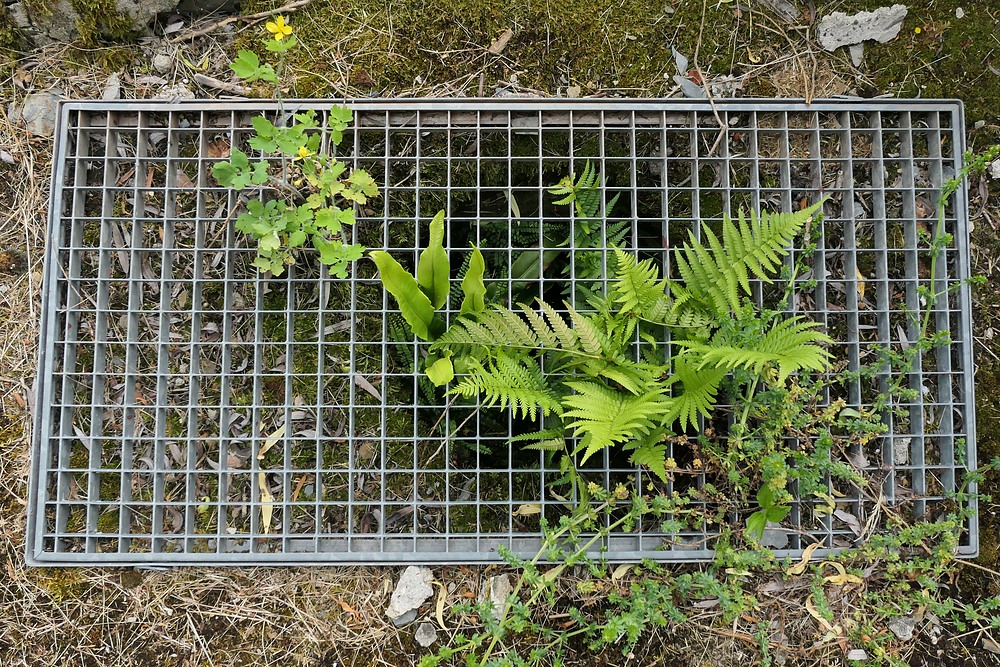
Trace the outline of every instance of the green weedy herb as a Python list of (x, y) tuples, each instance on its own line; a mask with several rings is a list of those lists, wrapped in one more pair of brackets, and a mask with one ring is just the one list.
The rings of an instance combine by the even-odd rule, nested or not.
[(365, 170), (350, 170), (332, 155), (320, 150), (323, 132), (327, 133), (334, 148), (341, 143), (344, 131), (353, 120), (353, 112), (343, 107), (334, 107), (328, 112), (326, 126), (322, 128), (315, 111), (309, 110), (287, 116), (284, 110), (281, 85), (286, 53), (299, 43), (281, 16), (265, 25), (272, 38), (263, 42), (267, 51), (278, 55), (277, 65), (261, 63), (259, 55), (242, 49), (230, 66), (236, 76), (249, 83), (260, 81), (272, 84), (279, 106), (276, 123), (263, 116), (253, 118), (254, 135), (246, 143), (261, 156), (253, 160), (240, 147), (232, 146), (229, 160), (213, 164), (212, 174), (221, 185), (241, 192), (249, 189), (246, 210), (236, 220), (236, 228), (258, 240), (257, 256), (252, 264), (260, 270), (279, 277), (288, 265), (292, 265), (299, 250), (308, 246), (317, 251), (320, 263), (328, 267), (332, 276), (346, 278), (350, 264), (363, 256), (365, 247), (349, 242), (348, 228), (355, 223), (354, 209), (378, 195), (378, 186)]

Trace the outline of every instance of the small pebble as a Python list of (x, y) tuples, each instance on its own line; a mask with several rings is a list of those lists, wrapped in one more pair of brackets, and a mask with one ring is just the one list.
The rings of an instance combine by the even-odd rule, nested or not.
[(159, 53), (153, 56), (152, 63), (154, 70), (161, 74), (167, 74), (173, 69), (173, 59), (168, 55), (163, 53)]

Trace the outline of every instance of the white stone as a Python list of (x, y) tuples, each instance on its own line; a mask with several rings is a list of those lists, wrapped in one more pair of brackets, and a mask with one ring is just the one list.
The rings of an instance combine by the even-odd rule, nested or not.
[[(389, 606), (385, 611), (386, 615), (398, 625), (402, 625), (415, 619), (417, 609), (434, 593), (431, 583), (433, 579), (433, 574), (430, 569), (423, 567), (409, 566), (404, 571), (391, 597)], [(405, 622), (401, 619), (406, 618), (411, 614), (413, 615)]]
[(489, 579), (485, 588), (480, 594), (479, 598), (481, 602), (485, 600), (487, 596), (492, 604), (493, 612), (495, 618), (500, 618), (505, 610), (508, 596), (514, 591), (510, 581), (509, 575), (504, 574), (496, 576)]
[(960, 19), (964, 18), (965, 14), (965, 10), (961, 7), (957, 7), (955, 11), (956, 18)]
[(903, 617), (894, 618), (889, 621), (887, 625), (888, 629), (894, 633), (901, 641), (908, 641), (913, 638), (914, 630), (916, 626), (916, 620), (910, 616), (901, 616)]
[(161, 74), (167, 74), (173, 69), (173, 58), (167, 54), (163, 53), (156, 53), (152, 59), (152, 66), (154, 70)]
[(430, 647), (436, 640), (436, 629), (434, 625), (425, 621), (419, 625), (414, 635), (414, 640), (421, 646), (425, 648)]
[(871, 12), (862, 12), (851, 15), (841, 12), (834, 12), (826, 16), (820, 21), (817, 31), (817, 40), (825, 50), (832, 51), (840, 47), (858, 44), (869, 40), (884, 43), (894, 38), (898, 35), (908, 11), (906, 5), (896, 4), (890, 7), (883, 7)]

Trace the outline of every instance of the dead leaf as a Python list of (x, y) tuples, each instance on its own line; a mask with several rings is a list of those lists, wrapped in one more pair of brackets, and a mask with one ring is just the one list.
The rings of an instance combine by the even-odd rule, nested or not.
[(625, 576), (629, 572), (634, 564), (624, 563), (619, 565), (618, 565), (612, 573), (611, 578), (613, 582), (618, 580)]
[(342, 610), (350, 615), (354, 618), (357, 618), (359, 615), (358, 611), (346, 602), (337, 598), (337, 601)]
[(439, 582), (435, 582), (440, 588), (440, 589), (436, 603), (435, 615), (439, 625), (443, 631), (447, 631), (447, 628), (444, 622), (443, 617), (444, 610), (447, 599), (447, 591), (445, 586)]
[(357, 385), (366, 391), (379, 401), (381, 402), (382, 397), (378, 389), (366, 379), (366, 378), (359, 374), (354, 374), (354, 380)]
[(206, 152), (208, 157), (212, 159), (224, 159), (230, 157), (231, 148), (229, 143), (225, 138), (221, 138), (213, 142), (208, 143)]
[(177, 170), (175, 177), (175, 184), (178, 189), (193, 189), (195, 185), (188, 175), (183, 170)]
[(825, 630), (829, 632), (833, 630), (833, 626), (820, 614), (812, 600), (812, 595), (806, 599), (805, 607), (807, 611), (821, 626)]
[(261, 447), (257, 456), (258, 460), (262, 460), (268, 451), (277, 444), (278, 440), (284, 437), (286, 428), (283, 423), (278, 429), (271, 434)]
[(825, 577), (823, 582), (838, 586), (842, 586), (850, 583), (864, 585), (864, 580), (859, 576), (847, 573), (845, 567), (840, 563), (832, 561), (824, 561), (822, 565), (825, 567), (830, 566), (837, 570), (838, 575)]
[(258, 480), (261, 508), (261, 518), (264, 535), (271, 533), (271, 522), (273, 514), (273, 497), (269, 490), (266, 479), (266, 474), (263, 472), (258, 472)]
[(991, 652), (996, 654), (1000, 654), (1000, 644), (987, 635), (983, 635), (982, 639), (983, 647), (987, 650)]
[(849, 526), (856, 536), (861, 536), (863, 530), (860, 522), (857, 517), (843, 510), (836, 510), (833, 515)]
[(865, 278), (859, 268), (856, 268), (857, 288), (859, 298), (859, 302), (864, 300), (866, 287)]
[(521, 504), (516, 510), (512, 512), (512, 516), (518, 517), (529, 516), (541, 513), (542, 510), (540, 504)]
[(801, 560), (787, 570), (787, 574), (791, 576), (795, 576), (803, 574), (810, 561), (812, 554), (822, 544), (817, 542), (810, 545), (804, 549)]

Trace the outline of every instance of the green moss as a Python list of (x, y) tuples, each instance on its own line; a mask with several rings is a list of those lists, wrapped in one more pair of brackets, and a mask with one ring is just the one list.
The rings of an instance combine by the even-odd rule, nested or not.
[[(898, 37), (887, 44), (866, 46), (864, 68), (874, 80), (876, 91), (902, 97), (943, 98), (962, 98), (965, 103), (969, 123), (979, 120), (993, 121), (1000, 117), (1000, 77), (989, 69), (989, 64), (994, 58), (996, 45), (995, 36), (1000, 26), (996, 17), (984, 7), (959, 0), (922, 0), (908, 3), (909, 12)], [(886, 3), (860, 0), (840, 3), (836, 9), (849, 13), (873, 9)], [(959, 20), (954, 11), (962, 6), (967, 14)]]
[[(131, 42), (136, 38), (136, 31), (132, 28), (133, 21), (128, 14), (119, 10), (114, 0), (71, 0), (71, 5), (79, 16), (76, 23), (81, 43), (87, 46), (94, 46), (106, 41), (117, 42)], [(130, 60), (135, 54), (129, 54)]]
[[(342, 83), (323, 76), (336, 52), (353, 54), (350, 83), (362, 87), (371, 86), (389, 95), (427, 82), (466, 81), (468, 93), (475, 94), (482, 71), (484, 91), (488, 94), (501, 82), (516, 78), (520, 86), (550, 91), (563, 84), (561, 77), (588, 90), (594, 88), (621, 88), (635, 95), (659, 95), (673, 87), (676, 70), (671, 45), (693, 57), (702, 24), (702, 3), (668, 3), (676, 10), (672, 14), (664, 11), (665, 4), (631, 0), (609, 13), (602, 4), (581, 0), (555, 0), (545, 3), (506, 2), (484, 3), (474, 0), (407, 1), (380, 5), (354, 0), (343, 2), (321, 0), (297, 12), (292, 22), (298, 34), (311, 48), (296, 50), (289, 65), (298, 78), (295, 95), (323, 97), (335, 92)], [(749, 35), (747, 20), (722, 3), (708, 3), (699, 61), (703, 69), (728, 73), (745, 54), (730, 47), (735, 35)], [(516, 31), (500, 58), (486, 53), (487, 49), (507, 28)], [(248, 34), (240, 46), (260, 51), (261, 34)], [(243, 9), (252, 12), (270, 9), (273, 3), (252, 0)], [(766, 48), (769, 37), (763, 30), (751, 33), (757, 48)], [(516, 62), (516, 72), (508, 68)]]
[(71, 568), (59, 569), (46, 568), (30, 571), (28, 576), (33, 579), (33, 583), (46, 593), (56, 603), (84, 597), (90, 588), (87, 577), (87, 573), (83, 570)]

